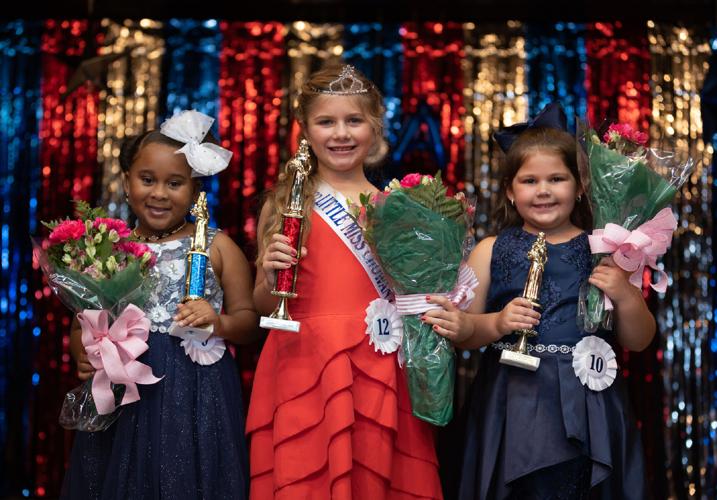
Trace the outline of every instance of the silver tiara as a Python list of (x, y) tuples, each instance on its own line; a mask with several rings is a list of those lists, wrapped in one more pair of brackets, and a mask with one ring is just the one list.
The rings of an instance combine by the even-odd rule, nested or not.
[(367, 93), (371, 89), (371, 84), (365, 85), (362, 80), (358, 76), (354, 67), (350, 65), (343, 66), (343, 68), (338, 78), (330, 82), (327, 89), (322, 89), (311, 86), (312, 90), (318, 93), (334, 95), (350, 95)]

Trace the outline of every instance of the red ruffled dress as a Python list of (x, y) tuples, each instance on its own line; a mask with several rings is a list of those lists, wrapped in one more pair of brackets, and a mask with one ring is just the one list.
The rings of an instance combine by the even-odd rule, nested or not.
[(378, 293), (360, 263), (322, 218), (314, 214), (306, 244), (308, 255), (300, 261), (297, 289), (298, 297), (288, 303), (292, 318), (301, 321), (300, 333), (271, 330), (262, 351), (255, 376), (247, 422), (247, 433), (250, 439), (250, 498), (260, 500), (271, 498), (292, 499), (363, 499), (442, 498), (432, 426), (412, 416), (404, 374), (397, 365), (396, 354), (386, 355), (374, 351), (365, 332), (365, 310)]

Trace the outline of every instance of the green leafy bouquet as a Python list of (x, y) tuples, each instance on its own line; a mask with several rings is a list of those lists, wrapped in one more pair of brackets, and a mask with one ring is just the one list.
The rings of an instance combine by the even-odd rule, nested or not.
[[(590, 237), (592, 248), (596, 238), (611, 224), (623, 227), (622, 235), (629, 236), (628, 231), (634, 231), (650, 221), (669, 205), (693, 168), (693, 160), (682, 161), (673, 153), (645, 147), (648, 138), (646, 134), (633, 130), (628, 124), (614, 124), (610, 126), (601, 141), (596, 131), (582, 124), (580, 133), (585, 154), (581, 165), (586, 182), (593, 216), (594, 233)], [(593, 333), (599, 328), (612, 329), (611, 305), (602, 291), (587, 282), (581, 290), (578, 313), (578, 323), (588, 332)], [(610, 243), (617, 249), (613, 254), (615, 258), (626, 256), (634, 262), (640, 259), (640, 249), (627, 239)], [(639, 286), (642, 281), (641, 273), (644, 266), (634, 269), (628, 267), (627, 271), (639, 271), (640, 276), (634, 275), (630, 282)], [(594, 264), (598, 263), (605, 253), (596, 253), (593, 258)], [(643, 262), (649, 265), (656, 255), (651, 255)], [(625, 267), (616, 259), (617, 264)]]
[[(425, 295), (450, 292), (456, 285), (464, 252), (464, 244), (474, 210), (461, 193), (449, 197), (438, 173), (435, 178), (427, 175), (409, 174), (400, 181), (393, 179), (385, 191), (372, 196), (362, 195), (358, 221), (363, 230), (365, 238), (375, 254), (397, 297), (415, 295), (426, 306)], [(435, 333), (430, 326), (420, 321), (421, 313), (402, 315), (403, 326), (402, 351), (404, 357), (413, 414), (417, 417), (436, 425), (445, 425), (452, 419), (455, 375), (455, 352), (450, 342)]]

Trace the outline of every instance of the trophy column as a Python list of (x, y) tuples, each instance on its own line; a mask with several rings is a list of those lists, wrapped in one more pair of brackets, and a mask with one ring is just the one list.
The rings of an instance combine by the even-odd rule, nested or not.
[[(291, 247), (297, 251), (297, 260), (301, 258), (301, 252), (304, 221), (304, 186), (311, 169), (308, 141), (302, 140), (296, 154), (289, 162), (288, 168), (294, 171), (291, 191), (285, 212), (282, 214), (281, 233), (289, 238)], [(261, 328), (275, 329), (293, 332), (298, 332), (300, 328), (300, 322), (292, 320), (288, 310), (288, 299), (296, 297), (297, 266), (294, 265), (287, 269), (282, 269), (277, 272), (274, 288), (270, 293), (280, 298), (276, 308), (270, 316), (262, 316), (260, 322)]]
[[(536, 309), (541, 307), (538, 301), (544, 267), (547, 260), (547, 250), (544, 233), (540, 232), (536, 240), (527, 254), (528, 258), (531, 262), (522, 297), (528, 300)], [(533, 371), (538, 369), (540, 362), (540, 358), (528, 354), (528, 338), (537, 336), (538, 334), (534, 329), (522, 329), (515, 332), (520, 337), (511, 350), (503, 350), (500, 359), (500, 363), (509, 365)]]
[[(206, 202), (206, 192), (200, 192), (198, 199), (190, 213), (195, 216), (195, 231), (186, 260), (185, 295), (181, 302), (203, 299), (205, 291), (205, 278), (208, 258), (207, 247), (207, 230), (209, 218)], [(173, 322), (169, 329), (169, 334), (184, 339), (194, 339), (200, 342), (205, 342), (213, 334), (213, 325), (195, 327), (187, 326), (182, 327)]]

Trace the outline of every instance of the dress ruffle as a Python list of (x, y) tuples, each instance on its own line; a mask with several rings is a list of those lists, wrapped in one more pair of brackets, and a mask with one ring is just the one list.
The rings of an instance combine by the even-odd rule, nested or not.
[[(413, 417), (402, 372), (397, 370), (395, 355), (384, 356), (374, 352), (364, 336), (336, 335), (336, 332), (361, 331), (366, 328), (361, 319), (342, 317), (323, 317), (302, 320), (300, 335), (314, 337), (310, 347), (292, 333), (272, 331), (263, 349), (261, 362), (257, 369), (253, 393), (263, 395), (252, 402), (246, 430), (251, 439), (251, 498), (351, 498), (441, 498), (431, 427)], [(282, 359), (294, 362), (282, 363)]]

